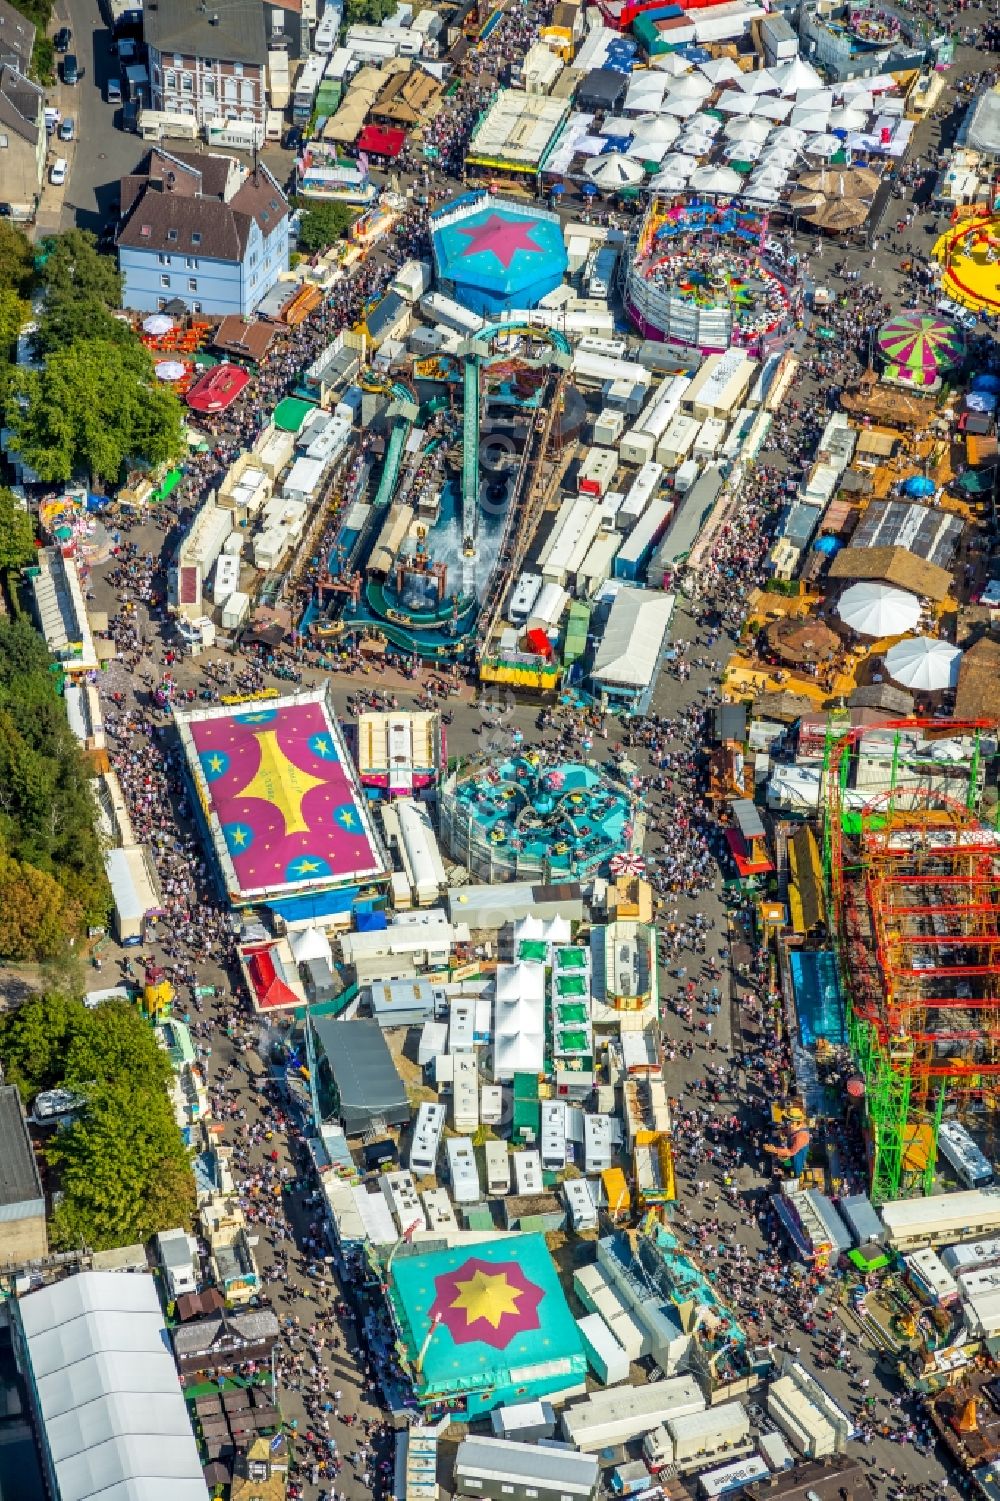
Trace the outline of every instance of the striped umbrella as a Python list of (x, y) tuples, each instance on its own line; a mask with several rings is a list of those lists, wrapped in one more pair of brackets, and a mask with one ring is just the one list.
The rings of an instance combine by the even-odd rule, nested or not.
[(879, 330), (877, 337), (879, 350), (887, 361), (902, 368), (918, 371), (931, 378), (961, 365), (965, 352), (964, 336), (959, 328), (949, 320), (914, 312), (903, 312), (889, 319)]

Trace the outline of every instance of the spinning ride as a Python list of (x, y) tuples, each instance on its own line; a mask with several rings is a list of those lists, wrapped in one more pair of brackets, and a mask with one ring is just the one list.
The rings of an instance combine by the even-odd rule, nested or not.
[(721, 352), (734, 345), (762, 352), (790, 328), (797, 293), (761, 260), (760, 245), (766, 230), (766, 217), (698, 202), (679, 205), (655, 201), (633, 246), (625, 293), (626, 308), (633, 323), (644, 336), (704, 352)]
[(935, 243), (932, 254), (942, 266), (941, 291), (956, 302), (974, 312), (995, 315), (1000, 313), (1000, 215), (986, 210), (957, 220)]

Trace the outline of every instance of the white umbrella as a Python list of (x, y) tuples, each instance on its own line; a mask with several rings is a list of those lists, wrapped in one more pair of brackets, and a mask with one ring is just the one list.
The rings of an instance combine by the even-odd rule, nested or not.
[(797, 152), (790, 147), (775, 146), (767, 146), (760, 158), (762, 165), (767, 165), (786, 171), (793, 167), (797, 159)]
[(186, 368), (182, 362), (175, 360), (170, 360), (157, 363), (154, 372), (158, 380), (166, 382), (172, 382), (180, 379), (184, 376)]
[(699, 103), (708, 97), (713, 91), (713, 85), (703, 75), (691, 72), (677, 79), (670, 85), (671, 96), (678, 97), (696, 99)]
[(164, 314), (157, 313), (149, 316), (142, 323), (143, 331), (153, 336), (161, 336), (171, 331), (174, 326), (174, 321), (171, 317)]
[(794, 103), (792, 99), (775, 95), (764, 95), (756, 97), (756, 114), (774, 122), (783, 122), (792, 111)]
[(711, 58), (708, 62), (699, 65), (699, 71), (715, 85), (730, 81), (740, 81), (743, 76), (742, 71), (730, 57)]
[(690, 65), (686, 58), (675, 52), (668, 52), (655, 57), (651, 61), (651, 67), (663, 72), (672, 77), (681, 77), (688, 73)]
[(753, 95), (758, 95), (778, 90), (779, 85), (770, 70), (766, 68), (741, 74), (739, 80), (740, 87), (746, 92)]
[(677, 151), (669, 153), (662, 161), (661, 166), (663, 170), (686, 179), (698, 168), (698, 162), (696, 157)]
[(680, 133), (680, 127), (676, 121), (668, 116), (653, 116), (639, 120), (634, 127), (632, 143), (626, 154), (641, 157), (646, 156), (652, 158), (655, 150), (659, 150), (661, 155), (672, 146)]
[(804, 145), (806, 138), (806, 132), (792, 126), (782, 126), (772, 132), (769, 138), (769, 142), (772, 146), (797, 150)]
[(660, 172), (650, 180), (650, 187), (657, 191), (672, 193), (679, 193), (687, 189), (687, 178), (677, 173), (669, 170)]
[(829, 110), (833, 108), (834, 102), (834, 91), (829, 88), (822, 88), (817, 90), (801, 91), (794, 97), (796, 105), (807, 108), (819, 110)]
[(702, 192), (714, 195), (736, 195), (742, 187), (742, 179), (738, 173), (726, 167), (705, 166), (698, 168), (691, 178), (691, 186)]
[(716, 115), (703, 112), (699, 112), (688, 120), (686, 129), (697, 129), (703, 133), (713, 137), (722, 129), (722, 122)]
[(685, 120), (699, 112), (700, 100), (676, 94), (672, 88), (663, 100), (661, 108), (663, 112), (677, 117)]
[(843, 142), (835, 135), (831, 133), (823, 133), (810, 138), (803, 149), (806, 154), (827, 158), (833, 157), (843, 146)]
[(737, 90), (732, 90), (723, 94), (718, 101), (718, 109), (727, 114), (748, 116), (755, 113), (758, 101), (754, 96)]
[(865, 581), (853, 585), (844, 592), (836, 608), (840, 619), (860, 634), (875, 637), (900, 635), (913, 629), (920, 616), (920, 601), (912, 594), (877, 582)]
[(750, 186), (755, 188), (760, 187), (780, 191), (784, 186), (788, 177), (788, 171), (761, 163), (750, 179)]
[(731, 141), (751, 141), (762, 146), (771, 131), (767, 122), (748, 118), (741, 118), (728, 121), (724, 129), (724, 136)]
[(851, 89), (849, 85), (845, 85), (842, 91), (845, 106), (867, 113), (874, 109), (874, 99), (873, 94), (862, 87), (855, 91)]
[(587, 163), (584, 169), (585, 175), (598, 186), (610, 190), (636, 185), (643, 180), (644, 175), (642, 167), (635, 161), (619, 152), (611, 152)]
[(865, 127), (867, 112), (859, 108), (842, 106), (831, 110), (829, 117), (829, 129), (853, 131), (861, 131)]
[(767, 205), (773, 205), (779, 201), (780, 193), (778, 189), (764, 184), (754, 184), (751, 179), (741, 196), (746, 200), (755, 203)]
[(695, 133), (689, 133), (681, 137), (676, 144), (680, 151), (684, 154), (696, 157), (701, 157), (709, 154), (713, 149), (715, 144), (709, 137)]
[(722, 153), (727, 161), (756, 162), (762, 149), (761, 143), (752, 139), (729, 141)]
[(808, 135), (814, 135), (826, 131), (829, 117), (827, 112), (812, 110), (806, 107), (796, 107), (789, 116), (791, 125), (803, 131)]
[(917, 635), (900, 641), (885, 654), (884, 663), (886, 670), (893, 679), (905, 687), (918, 691), (933, 692), (956, 687), (963, 652), (947, 642)]
[(669, 81), (662, 75), (648, 72), (634, 74), (630, 79), (623, 108), (626, 112), (640, 114), (648, 111), (659, 113)]

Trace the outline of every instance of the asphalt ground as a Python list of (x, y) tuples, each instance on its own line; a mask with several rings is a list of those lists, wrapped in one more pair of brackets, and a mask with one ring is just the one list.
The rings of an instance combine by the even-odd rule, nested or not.
[[(295, 1128), (282, 1128), (273, 1106), (245, 1071), (266, 1054), (270, 1035), (237, 992), (221, 945), (196, 966), (199, 984), (218, 986), (222, 994), (193, 1016), (197, 1026), (207, 1028), (201, 1042), (212, 1050), (206, 1062), (227, 1141), (239, 1149), (246, 1166), (237, 1166), (249, 1214), (255, 1216), (258, 1263), (267, 1276), (267, 1292), (282, 1317), (299, 1321), (280, 1358), (279, 1401), (287, 1419), (304, 1433), (313, 1420), (306, 1409), (314, 1363), (322, 1401), (335, 1402), (342, 1416), (326, 1415), (339, 1456), (350, 1456), (359, 1445), (356, 1418), (376, 1423), (379, 1411), (366, 1400), (362, 1362), (353, 1353), (357, 1331), (351, 1322), (338, 1319), (335, 1305), (352, 1290), (334, 1286), (325, 1265), (307, 1243), (316, 1222)], [(699, 1028), (707, 1014), (696, 1009), (690, 1022), (670, 1007), (671, 1000), (685, 1004), (689, 979), (696, 978), (695, 1000), (704, 999), (711, 978), (702, 966), (714, 958), (720, 970), (723, 996), (730, 986), (727, 920), (721, 897), (722, 867), (711, 865), (711, 885), (705, 892), (680, 888), (662, 910), (680, 931), (693, 930), (700, 915), (705, 929), (705, 954), (683, 950), (661, 969), (665, 1040), (672, 1053), (664, 1072), (680, 1113), (715, 1105), (717, 1116), (736, 1113), (736, 1133), (721, 1133), (722, 1152), (745, 1149), (743, 1164), (692, 1160), (690, 1178), (682, 1177), (682, 1199), (694, 1237), (727, 1248), (712, 1260), (724, 1278), (740, 1272), (739, 1256), (755, 1257), (772, 1253), (767, 1239), (766, 1193), (772, 1180), (762, 1172), (752, 1141), (760, 1101), (752, 1096), (752, 1076), (739, 1067), (710, 1102), (697, 1086), (721, 1065), (724, 1044), (776, 1051), (778, 1043), (766, 1028), (758, 1035), (752, 993), (737, 984), (735, 1004), (713, 1017), (711, 1037)], [(802, 235), (796, 248), (810, 259), (812, 278), (848, 296), (854, 274), (898, 300), (909, 293), (899, 263), (932, 243), (925, 215), (887, 245), (846, 250)], [(733, 644), (723, 631), (712, 646), (682, 600), (672, 629), (675, 646), (687, 645), (689, 676), (663, 672), (654, 693), (650, 713), (678, 723), (717, 697), (720, 665)], [(449, 701), (451, 752), (467, 756), (485, 744), (495, 752), (519, 729), (528, 744), (553, 743), (563, 726), (543, 732), (536, 727), (536, 709), (506, 698), (484, 705), (467, 690)], [(891, 1427), (901, 1422), (895, 1380), (879, 1366), (849, 1312), (829, 1298), (831, 1328), (843, 1327), (855, 1375), (845, 1370), (823, 1372), (833, 1394), (855, 1414), (861, 1411), (863, 1381), (877, 1403), (876, 1418)], [(164, 722), (152, 714), (147, 672), (157, 681), (171, 643), (167, 623), (138, 604), (144, 658), (132, 672), (114, 668), (101, 686), (124, 694), (147, 724)], [(944, 1474), (935, 1455), (878, 1436), (862, 1451), (883, 1491), (939, 1483)], [(797, 1327), (780, 1288), (772, 1295), (761, 1288), (762, 1333), (779, 1345), (800, 1346), (806, 1359), (815, 1354), (815, 1340)], [(819, 420), (827, 389), (852, 368), (805, 372), (794, 393), (803, 410), (789, 425), (798, 432), (806, 415)], [(355, 1497), (382, 1493), (378, 1464), (347, 1462), (333, 1483), (338, 1494)], [(94, 607), (115, 613), (133, 591), (108, 581), (109, 566), (94, 570), (90, 591)], [(166, 563), (166, 532), (146, 522), (128, 535), (142, 552)], [(358, 690), (390, 683), (372, 672), (358, 680), (336, 675), (331, 690), (339, 712)], [(665, 797), (661, 819), (694, 798), (690, 775), (682, 767)], [(928, 122), (917, 131), (914, 154), (936, 153), (941, 131), (953, 128), (954, 118)], [(169, 669), (182, 687), (201, 688), (205, 661), (176, 660)], [(948, 89), (944, 109), (953, 99), (953, 85), (985, 62), (981, 55), (961, 52)], [(214, 895), (198, 870), (191, 870), (201, 912), (211, 912)], [(106, 949), (103, 976), (92, 983), (112, 983), (118, 960), (125, 957)], [(618, 755), (616, 729), (596, 741), (595, 754)], [(312, 1484), (307, 1469), (303, 1495), (310, 1501), (330, 1489), (330, 1480)], [(415, 688), (391, 683), (401, 705), (415, 701)], [(627, 751), (647, 775), (655, 771), (642, 748)], [(324, 1349), (309, 1353), (302, 1330), (326, 1341)], [(654, 828), (647, 849), (655, 863), (662, 837)], [(682, 1174), (690, 1170), (684, 1150), (699, 1127), (682, 1135)], [(166, 820), (180, 834), (190, 831), (181, 813)], [(675, 739), (663, 742), (684, 761), (688, 748)], [(765, 463), (787, 460), (786, 449), (763, 454)], [(161, 944), (151, 949), (151, 958), (174, 958)], [(298, 1186), (275, 1192), (284, 1172)], [(265, 683), (283, 689), (288, 679), (264, 675)], [(86, 196), (79, 177), (70, 180), (77, 199)], [(813, 360), (815, 346), (803, 339), (802, 355)], [(309, 1274), (308, 1266), (323, 1265), (322, 1281)], [(893, 201), (902, 216), (911, 197)], [(135, 739), (154, 743), (147, 727)], [(733, 1019), (749, 1036), (733, 1036)], [(269, 1267), (284, 1266), (282, 1274), (267, 1276)], [(169, 732), (154, 742), (170, 747)]]

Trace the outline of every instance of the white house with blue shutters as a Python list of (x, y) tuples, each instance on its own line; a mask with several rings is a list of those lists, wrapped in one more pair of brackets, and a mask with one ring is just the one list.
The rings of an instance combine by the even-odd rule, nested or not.
[(123, 306), (138, 311), (150, 313), (179, 302), (192, 314), (250, 316), (289, 264), (288, 204), (271, 173), (259, 163), (252, 171), (228, 156), (167, 151), (155, 147), (121, 185), (122, 216), (117, 235), (119, 263), (123, 278)]

